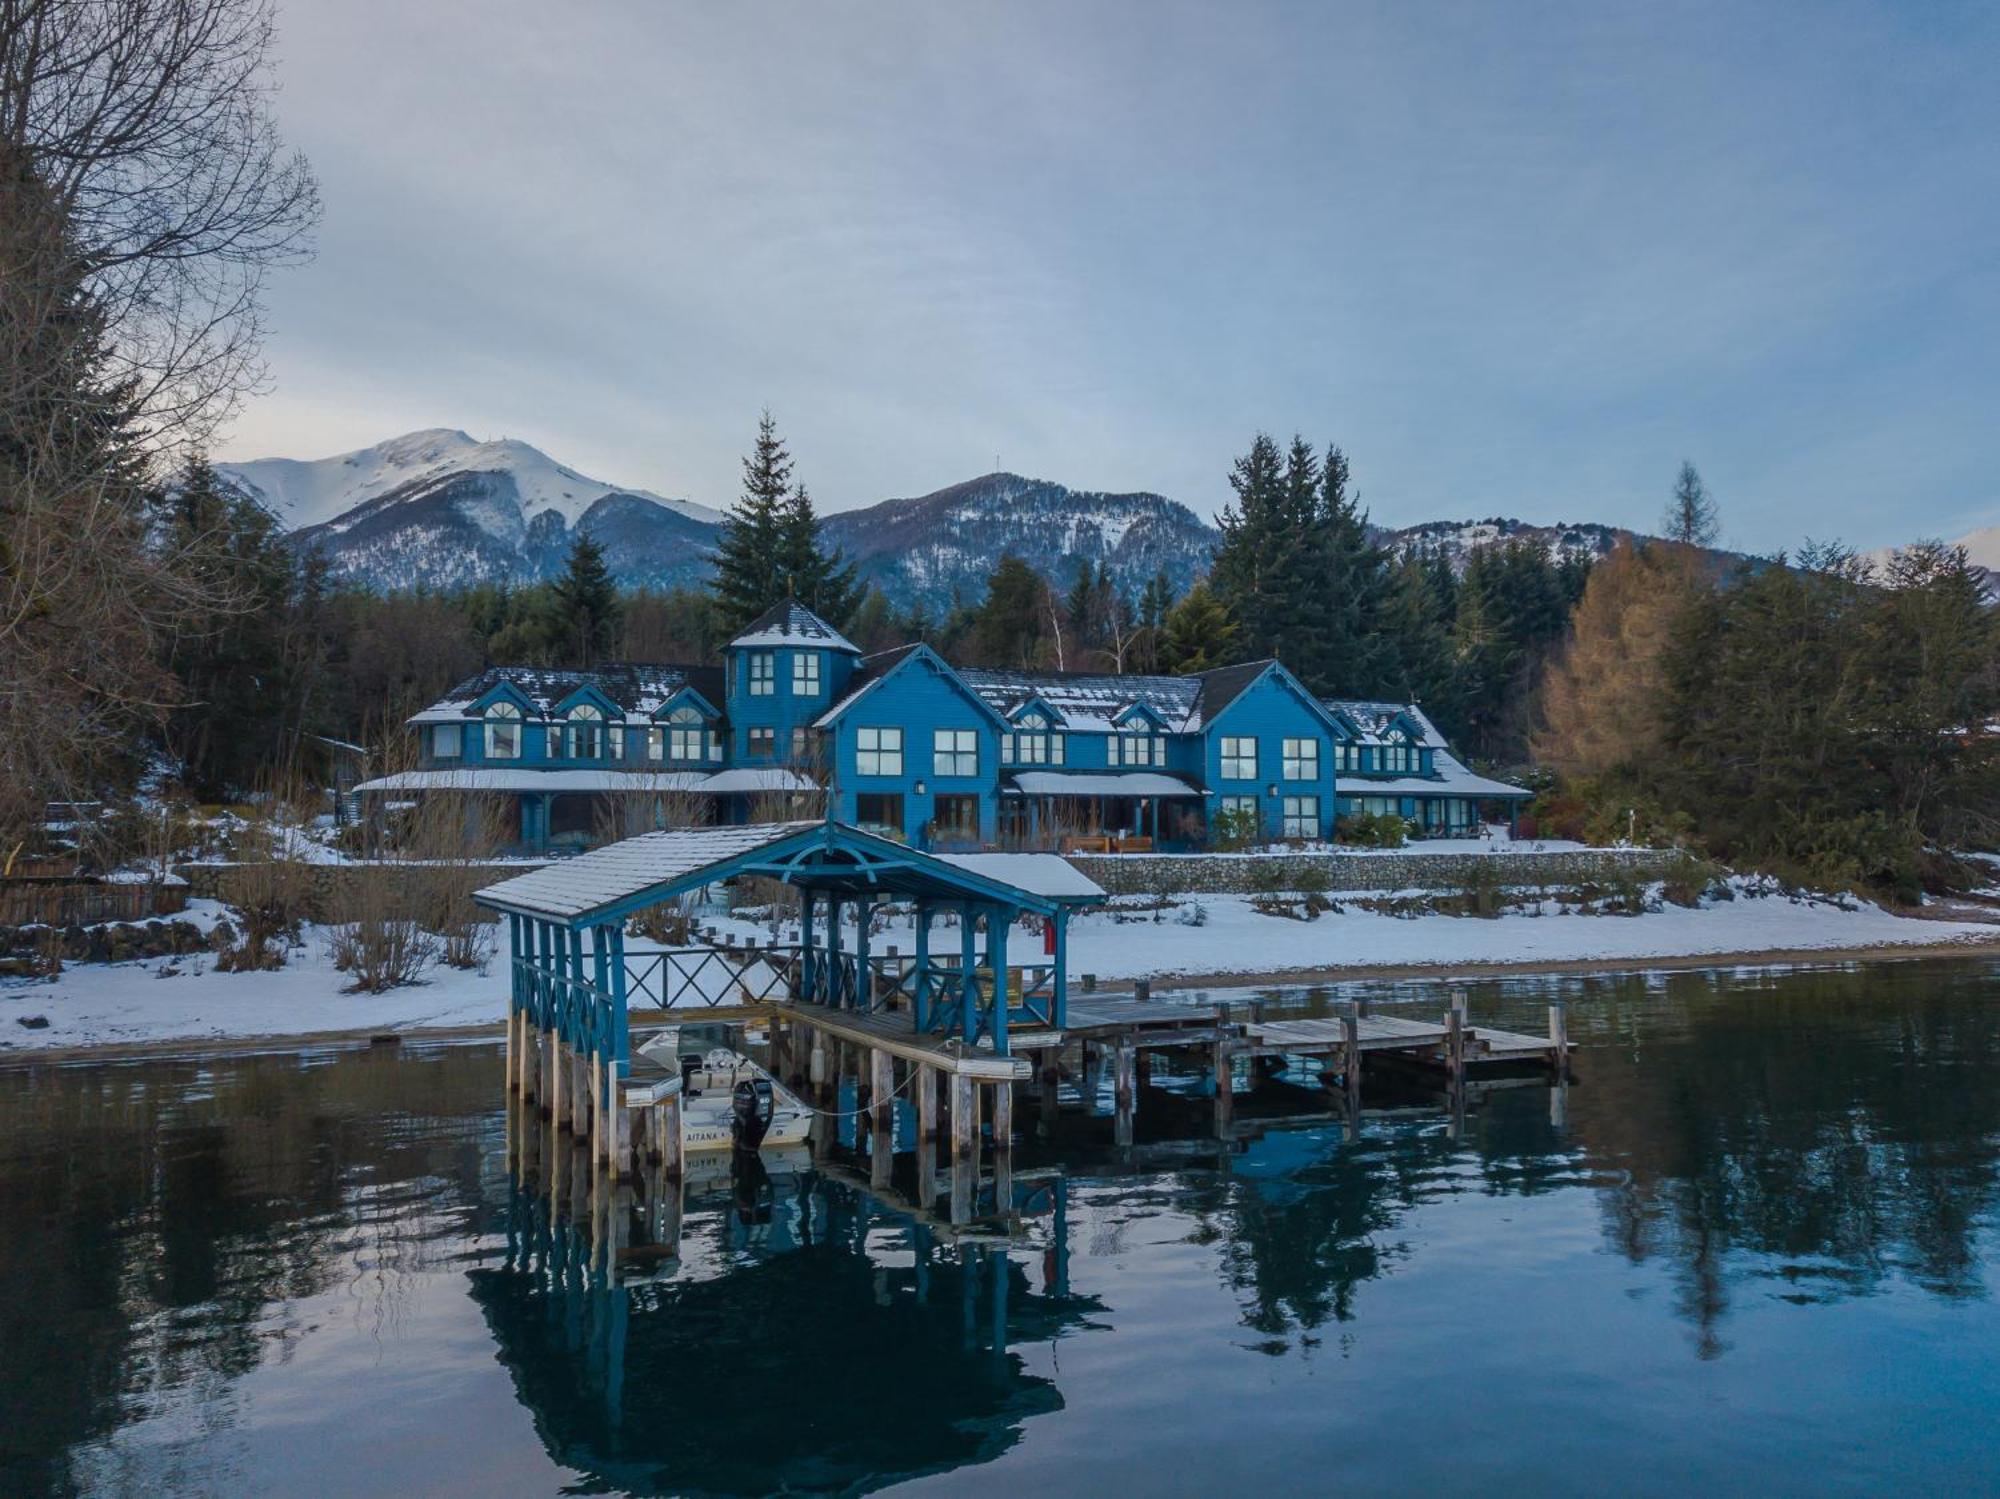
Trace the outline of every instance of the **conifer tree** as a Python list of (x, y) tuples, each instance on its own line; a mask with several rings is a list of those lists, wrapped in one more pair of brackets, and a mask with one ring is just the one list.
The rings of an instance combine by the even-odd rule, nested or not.
[(622, 609), (617, 589), (599, 544), (585, 532), (578, 531), (563, 574), (551, 585), (548, 608), (548, 634), (558, 660), (573, 667), (589, 667), (606, 658), (618, 636)]
[(820, 523), (806, 487), (796, 484), (782, 511), (780, 537), (780, 579), (786, 595), (793, 598), (839, 629), (849, 624), (868, 589), (838, 549), (829, 554), (823, 547)]
[(1160, 670), (1183, 674), (1209, 670), (1240, 659), (1240, 628), (1229, 609), (1205, 580), (1196, 583), (1166, 616), (1160, 647)]
[(1719, 519), (1715, 504), (1693, 463), (1685, 460), (1678, 473), (1673, 492), (1663, 517), (1663, 534), (1666, 539), (1687, 546), (1707, 548), (1713, 545), (1719, 533)]
[(1011, 553), (1003, 555), (990, 582), (987, 597), (974, 614), (965, 644), (966, 664), (996, 668), (1027, 667), (1040, 664), (1048, 586), (1025, 560)]
[(787, 558), (798, 524), (790, 497), (793, 462), (768, 409), (762, 414), (753, 451), (742, 460), (743, 490), (722, 528), (712, 586), (722, 627), (732, 635), (786, 596)]

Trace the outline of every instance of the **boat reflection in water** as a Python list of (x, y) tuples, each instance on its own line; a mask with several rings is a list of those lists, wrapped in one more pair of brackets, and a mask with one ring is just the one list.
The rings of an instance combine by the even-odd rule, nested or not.
[(1053, 1381), (1028, 1371), (1018, 1347), (1052, 1340), (1103, 1309), (1068, 1289), (1066, 1183), (1058, 1176), (1007, 1181), (1005, 1202), (984, 1182), (972, 1225), (960, 1229), (816, 1164), (807, 1148), (690, 1158), (690, 1176), (677, 1184), (655, 1169), (617, 1181), (531, 1112), (514, 1107), (510, 1121), (511, 1184), (502, 1263), (471, 1272), (472, 1290), (522, 1400), (554, 1460), (614, 1489), (639, 1494), (684, 1492), (691, 1472), (713, 1493), (872, 1489), (911, 1476), (992, 1460), (1013, 1445), (1026, 1419), (1063, 1408)]

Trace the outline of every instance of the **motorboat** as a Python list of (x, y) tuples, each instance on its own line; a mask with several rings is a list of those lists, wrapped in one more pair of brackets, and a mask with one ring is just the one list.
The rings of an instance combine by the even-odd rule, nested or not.
[(681, 1078), (683, 1151), (688, 1153), (793, 1146), (807, 1141), (813, 1112), (760, 1065), (736, 1049), (729, 1026), (691, 1024), (665, 1029), (639, 1045), (639, 1054)]

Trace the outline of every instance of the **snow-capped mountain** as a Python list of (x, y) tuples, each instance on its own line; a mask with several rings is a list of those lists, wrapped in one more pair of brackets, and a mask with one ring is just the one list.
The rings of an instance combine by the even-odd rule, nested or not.
[(593, 479), (559, 463), (527, 443), (510, 437), (480, 442), (463, 431), (439, 428), (416, 431), (358, 451), (316, 460), (270, 458), (216, 466), (252, 492), (291, 530), (320, 526), (393, 491), (459, 474), (506, 474), (524, 519), (552, 509), (572, 528), (593, 505), (610, 494), (630, 494), (685, 517), (712, 524), (722, 517), (703, 506)]
[(1477, 549), (1512, 541), (1533, 541), (1554, 556), (1574, 554), (1596, 558), (1608, 554), (1620, 538), (1632, 538), (1636, 533), (1596, 523), (1538, 525), (1509, 518), (1498, 517), (1476, 521), (1434, 521), (1397, 529), (1376, 528), (1377, 543), (1396, 551), (1411, 550), (1445, 555), (1459, 570)]
[(1156, 573), (1164, 570), (1178, 592), (1206, 569), (1221, 535), (1186, 506), (1155, 494), (1074, 491), (1055, 483), (995, 472), (919, 497), (888, 500), (868, 508), (826, 516), (824, 535), (893, 601), (920, 603), (934, 611), (949, 607), (954, 596), (977, 603), (1000, 557), (1011, 552), (1060, 584), (1074, 579), (1079, 563), (1105, 563), (1123, 588), (1135, 596)]

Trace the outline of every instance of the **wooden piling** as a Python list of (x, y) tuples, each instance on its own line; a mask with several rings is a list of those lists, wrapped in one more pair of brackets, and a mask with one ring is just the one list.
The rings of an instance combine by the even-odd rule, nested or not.
[(995, 1151), (1004, 1154), (1011, 1151), (1013, 1128), (1013, 1101), (1014, 1087), (1011, 1082), (1001, 1081), (991, 1085), (992, 1098), (991, 1103), (992, 1137)]
[(1359, 1038), (1360, 1006), (1356, 1003), (1348, 1006), (1342, 1017), (1342, 1058), (1344, 1095), (1349, 1116), (1358, 1120), (1360, 1106), (1362, 1071)]
[(1466, 1055), (1464, 1013), (1459, 1004), (1459, 997), (1455, 995), (1453, 1005), (1446, 1017), (1445, 1059), (1450, 1081), (1455, 1085), (1462, 1085), (1465, 1077)]
[(1234, 1062), (1236, 1047), (1234, 1039), (1222, 1034), (1220, 1028), (1213, 1044), (1212, 1061), (1216, 1084), (1215, 1105), (1215, 1129), (1218, 1137), (1225, 1137), (1232, 1131), (1234, 1102)]
[(662, 1161), (663, 1173), (668, 1180), (678, 1184), (684, 1173), (684, 1152), (681, 1096), (677, 1092), (667, 1098), (660, 1107), (662, 1139)]
[(569, 1095), (571, 1110), (571, 1125), (573, 1133), (580, 1139), (588, 1141), (591, 1136), (592, 1119), (588, 1064), (582, 1053), (572, 1047), (570, 1057)]
[(550, 1101), (553, 1119), (559, 1129), (567, 1130), (572, 1127), (569, 1096), (571, 1073), (568, 1056), (568, 1047), (557, 1034), (553, 1039), (551, 1057), (553, 1080)]
[(935, 1068), (918, 1062), (914, 1084), (917, 1094), (918, 1132), (920, 1141), (933, 1142), (938, 1138), (940, 1072)]
[(872, 1127), (875, 1135), (875, 1148), (887, 1153), (893, 1152), (894, 1056), (884, 1049), (871, 1049), (870, 1103)]
[(1133, 1144), (1136, 1106), (1135, 1067), (1135, 1049), (1129, 1040), (1120, 1040), (1114, 1054), (1114, 1090), (1116, 1109), (1114, 1132), (1115, 1144), (1124, 1147)]
[(975, 1083), (969, 1075), (954, 1073), (951, 1078), (950, 1119), (953, 1158), (955, 1162), (963, 1162), (972, 1158), (975, 1144)]
[(1556, 1001), (1549, 1006), (1550, 1061), (1560, 1078), (1566, 1078), (1569, 1072), (1570, 1046), (1567, 1028), (1566, 1001)]
[(1150, 978), (1140, 978), (1134, 980), (1133, 997), (1138, 1002), (1149, 1002), (1151, 997), (1151, 989)]
[(1060, 1048), (1050, 1047), (1042, 1051), (1039, 1056), (1037, 1109), (1040, 1123), (1045, 1127), (1053, 1124), (1059, 1112)]

